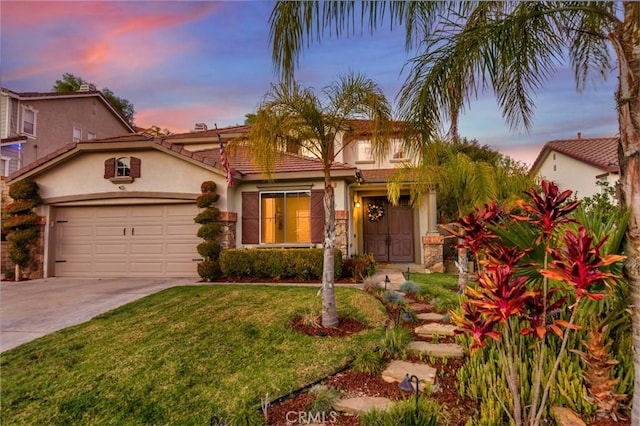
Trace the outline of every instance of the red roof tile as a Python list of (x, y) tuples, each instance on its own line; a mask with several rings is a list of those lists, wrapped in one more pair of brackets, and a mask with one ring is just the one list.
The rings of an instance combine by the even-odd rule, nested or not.
[(618, 156), (617, 149), (619, 137), (605, 137), (603, 138), (588, 138), (557, 140), (547, 142), (544, 146), (534, 163), (531, 169), (532, 171), (537, 170), (546, 157), (551, 151), (555, 151), (596, 167), (608, 172), (619, 172)]

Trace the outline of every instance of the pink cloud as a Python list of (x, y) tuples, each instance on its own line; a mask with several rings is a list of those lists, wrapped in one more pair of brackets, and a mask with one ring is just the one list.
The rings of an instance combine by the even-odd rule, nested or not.
[[(2, 12), (3, 35), (23, 27), (36, 25), (57, 36), (31, 41), (39, 43), (40, 47), (36, 52), (19, 45), (23, 64), (4, 75), (6, 81), (25, 77), (70, 72), (91, 81), (95, 81), (99, 86), (109, 86), (114, 76), (127, 75), (131, 80), (160, 66), (169, 58), (195, 49), (194, 43), (181, 40), (179, 27), (203, 18), (219, 9), (220, 3), (199, 3), (196, 7), (182, 3), (162, 3), (162, 7), (154, 7), (152, 2), (4, 2)], [(23, 44), (28, 44), (28, 31)]]

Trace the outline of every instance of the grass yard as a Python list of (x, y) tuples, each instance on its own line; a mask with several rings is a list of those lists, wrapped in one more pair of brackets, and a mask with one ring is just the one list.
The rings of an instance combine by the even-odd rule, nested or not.
[(372, 328), (344, 338), (312, 337), (292, 331), (287, 323), (299, 313), (320, 312), (321, 300), (315, 287), (242, 286), (192, 286), (172, 288), (109, 312), (83, 324), (69, 328), (5, 352), (1, 357), (1, 424), (95, 425), (152, 424), (207, 424), (212, 415), (224, 416), (237, 408), (250, 404), (257, 406), (267, 393), (273, 399), (329, 374), (347, 363), (356, 354), (373, 347), (381, 337), (386, 316), (380, 302), (358, 289), (336, 288), (339, 315), (356, 318)]
[(420, 294), (425, 297), (433, 303), (435, 308), (440, 312), (446, 312), (451, 309), (456, 309), (460, 304), (459, 297), (457, 293), (458, 287), (458, 276), (453, 274), (439, 273), (432, 273), (428, 274), (420, 273), (411, 273), (410, 279), (421, 287)]

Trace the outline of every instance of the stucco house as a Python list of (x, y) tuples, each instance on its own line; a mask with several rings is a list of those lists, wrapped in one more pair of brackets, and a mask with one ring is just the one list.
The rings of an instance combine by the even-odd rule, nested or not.
[(17, 92), (4, 88), (0, 89), (0, 137), (1, 141), (0, 152), (0, 176), (6, 176), (26, 165), (43, 158), (70, 142), (110, 137), (135, 132), (132, 127), (107, 100), (101, 92), (86, 84), (80, 91), (71, 93), (61, 93)]
[[(283, 152), (277, 161), (273, 180), (266, 180), (264, 174), (251, 162), (250, 141), (234, 150), (224, 149), (229, 167), (227, 172), (221, 160), (221, 143), (246, 138), (249, 126), (234, 126), (217, 131), (209, 130), (160, 137), (141, 134), (72, 142), (10, 176), (10, 182), (29, 177), (38, 182), (44, 203), (38, 212), (44, 219), (42, 276), (65, 277), (169, 276), (195, 277), (200, 258), (195, 247), (202, 241), (195, 235), (199, 226), (192, 221), (199, 211), (195, 204), (202, 181), (213, 180), (221, 197), (216, 205), (222, 212), (224, 248), (322, 247), (324, 219), (323, 200), (324, 187), (322, 165), (319, 161), (299, 154)], [(366, 129), (354, 121), (354, 127), (344, 132), (337, 143), (349, 144), (333, 164), (331, 172), (335, 184), (337, 244), (345, 256), (360, 253), (373, 253), (378, 261), (417, 263), (436, 269), (442, 267), (442, 239), (437, 230), (435, 193), (429, 194), (420, 206), (411, 206), (406, 195), (402, 196), (399, 205), (393, 206), (386, 200), (387, 177), (405, 158), (397, 143), (386, 161), (379, 164), (371, 159)]]
[(576, 139), (555, 140), (547, 142), (542, 149), (532, 166), (530, 173), (538, 178), (553, 181), (562, 189), (572, 189), (578, 198), (590, 197), (600, 192), (598, 181), (607, 181), (612, 188), (619, 179), (619, 170), (617, 148), (618, 137), (583, 138), (579, 132)]

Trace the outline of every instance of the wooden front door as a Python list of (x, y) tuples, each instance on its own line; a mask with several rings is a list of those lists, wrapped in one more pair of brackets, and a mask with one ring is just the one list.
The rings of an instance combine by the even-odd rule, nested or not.
[[(393, 206), (383, 197), (363, 198), (363, 221), (364, 249), (365, 253), (372, 253), (377, 262), (414, 262), (413, 218), (413, 213), (408, 198), (402, 197), (397, 206)], [(371, 206), (382, 206), (384, 213), (377, 222), (370, 219)]]

